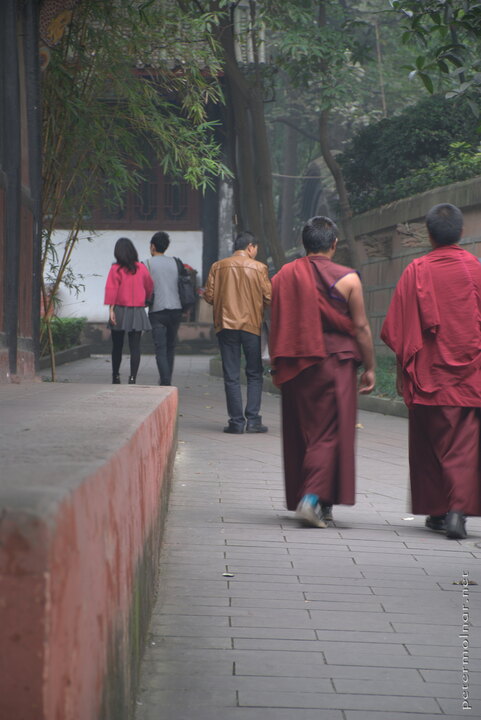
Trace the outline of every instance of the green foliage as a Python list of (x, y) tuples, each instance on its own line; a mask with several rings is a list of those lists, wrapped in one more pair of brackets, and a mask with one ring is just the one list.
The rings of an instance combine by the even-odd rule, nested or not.
[(391, 356), (381, 356), (376, 359), (376, 386), (373, 394), (379, 397), (383, 397), (393, 399), (400, 399), (396, 391), (396, 360), (394, 356), (390, 355)]
[[(181, 11), (175, 3), (115, 3), (87, 0), (78, 6), (68, 33), (53, 54), (45, 78), (43, 90), (44, 132), (44, 207), (52, 222), (62, 213), (85, 225), (85, 208), (94, 201), (100, 185), (109, 187), (109, 194), (119, 201), (126, 189), (134, 189), (146, 162), (146, 145), (153, 149), (165, 173), (183, 177), (195, 186), (204, 187), (224, 171), (218, 148), (213, 138), (213, 124), (207, 117), (208, 104), (222, 99), (216, 78), (219, 68), (215, 58), (215, 49), (210, 30), (216, 16), (208, 13), (197, 17)], [(172, 58), (178, 58), (176, 68), (170, 65)]]
[(476, 121), (466, 104), (456, 104), (439, 96), (434, 96), (425, 99), (392, 118), (382, 120), (358, 131), (339, 160), (343, 168), (353, 208), (358, 213), (410, 194), (477, 174), (476, 152), (479, 139), (476, 128)]
[[(42, 293), (46, 315), (61, 284), (76, 288), (75, 279), (69, 271), (72, 252), (82, 233), (92, 231), (92, 209), (107, 197), (111, 205), (120, 206), (127, 190), (136, 191), (143, 174), (149, 170), (148, 156), (154, 154), (166, 174), (185, 179), (194, 186), (204, 189), (218, 176), (229, 173), (222, 162), (220, 150), (214, 137), (215, 123), (208, 119), (209, 104), (223, 102), (219, 82), (220, 66), (216, 58), (217, 47), (212, 30), (218, 24), (218, 12), (204, 13), (184, 2), (155, 0), (106, 2), (102, 0), (85, 0), (75, 7), (72, 21), (59, 45), (53, 50), (51, 60), (43, 78), (42, 95), (43, 129), (43, 201), (44, 219), (42, 251)], [(62, 246), (55, 245), (54, 234), (60, 218), (69, 226), (69, 234)]]
[(372, 197), (371, 207), (375, 207), (401, 198), (408, 197), (432, 188), (475, 177), (481, 176), (481, 150), (475, 152), (467, 143), (451, 143), (449, 154), (445, 160), (433, 163), (424, 168), (412, 172), (404, 178), (399, 180), (391, 186), (387, 186)]
[(315, 111), (331, 109), (348, 99), (353, 82), (356, 83), (356, 62), (353, 58), (354, 48), (360, 55), (360, 47), (357, 36), (351, 32), (354, 26), (350, 22), (351, 14), (337, 2), (327, 1), (323, 4), (326, 15), (323, 22), (319, 2), (315, 0), (303, 0), (296, 2), (281, 0), (267, 0), (265, 17), (273, 32), (272, 45), (277, 64), (285, 71), (294, 87), (310, 90), (315, 100)]
[[(64, 350), (77, 346), (81, 343), (81, 335), (86, 322), (86, 318), (60, 318), (54, 317), (49, 322), (52, 333), (54, 352), (58, 352)], [(49, 353), (48, 343), (44, 343), (40, 355), (45, 356)], [(47, 321), (42, 318), (42, 326), (46, 327)]]
[(466, 97), (474, 114), (479, 117), (481, 106), (481, 62), (479, 58), (481, 47), (481, 3), (470, 0), (391, 0), (392, 8), (401, 15), (407, 28), (402, 37), (403, 42), (417, 45), (420, 53), (416, 61), (409, 69), (411, 78), (419, 77), (429, 93), (433, 93), (435, 76), (442, 76), (450, 80), (451, 88), (447, 97)]

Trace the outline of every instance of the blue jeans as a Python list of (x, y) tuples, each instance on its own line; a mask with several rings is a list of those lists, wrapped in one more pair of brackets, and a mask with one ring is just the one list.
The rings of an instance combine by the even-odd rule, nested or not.
[[(261, 355), (261, 337), (247, 331), (226, 329), (218, 332), (217, 337), (221, 355), (228, 415), (230, 425), (244, 428), (245, 420), (250, 424), (260, 422), (261, 418), (259, 414), (262, 396), (263, 370)], [(245, 356), (246, 363), (245, 370), (247, 381), (247, 400), (244, 412), (243, 406), (240, 382), (241, 347)]]
[(149, 313), (149, 318), (152, 328), (152, 336), (155, 349), (156, 360), (160, 378), (160, 385), (171, 385), (174, 362), (174, 357), (176, 338), (182, 315), (182, 310), (163, 310)]

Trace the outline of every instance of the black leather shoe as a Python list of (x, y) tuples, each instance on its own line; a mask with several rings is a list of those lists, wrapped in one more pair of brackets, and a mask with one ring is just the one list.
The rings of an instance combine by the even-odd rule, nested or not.
[(223, 431), (224, 433), (233, 434), (243, 434), (244, 432), (244, 426), (234, 425), (229, 423), (228, 425), (224, 427)]
[(254, 423), (250, 424), (248, 423), (246, 428), (246, 432), (249, 433), (264, 433), (268, 432), (268, 427), (264, 425), (261, 423)]
[(449, 539), (463, 539), (467, 537), (467, 534), (465, 526), (466, 520), (463, 513), (456, 511), (449, 511), (446, 516), (446, 534)]
[(130, 376), (128, 382), (128, 384), (136, 384), (136, 378), (134, 376)]
[(114, 375), (112, 380), (112, 384), (121, 384), (120, 375)]
[(429, 516), (426, 518), (425, 525), (427, 528), (435, 532), (446, 533), (446, 515), (442, 515), (440, 516)]

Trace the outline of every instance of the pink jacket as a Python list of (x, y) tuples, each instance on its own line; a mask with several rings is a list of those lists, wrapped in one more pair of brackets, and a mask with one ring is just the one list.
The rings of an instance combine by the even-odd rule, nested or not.
[(109, 305), (118, 305), (132, 307), (145, 307), (146, 300), (150, 298), (153, 292), (153, 279), (144, 264), (136, 262), (137, 271), (135, 274), (131, 274), (117, 263), (113, 264), (109, 272), (106, 283), (104, 304)]

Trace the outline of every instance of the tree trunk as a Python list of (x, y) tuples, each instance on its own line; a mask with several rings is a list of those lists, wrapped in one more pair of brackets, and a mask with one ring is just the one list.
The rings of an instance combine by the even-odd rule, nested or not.
[[(352, 211), (341, 167), (340, 167), (332, 153), (329, 136), (329, 121), (330, 109), (325, 109), (321, 111), (319, 122), (319, 137), (322, 155), (325, 162), (334, 179), (339, 198), (340, 208), (340, 223), (343, 236), (341, 239), (346, 242), (349, 256), (349, 263), (356, 268), (360, 268), (360, 262), (359, 255), (354, 235), (352, 221)], [(326, 0), (319, 0), (319, 8), (318, 19), (319, 27), (326, 27), (327, 23)], [(326, 70), (324, 64), (321, 64), (321, 72)]]
[(222, 122), (225, 134), (224, 147), (226, 155), (226, 163), (233, 174), (232, 180), (233, 200), (234, 207), (232, 220), (233, 224), (236, 228), (243, 224), (242, 217), (242, 211), (239, 202), (239, 173), (237, 165), (236, 140), (234, 103), (234, 99), (230, 97), (231, 93), (231, 89), (229, 84), (226, 80), (224, 83), (224, 90), (227, 98), (226, 103), (222, 109)]
[(272, 170), (270, 150), (264, 112), (264, 105), (261, 87), (257, 87), (255, 91), (250, 93), (250, 109), (252, 120), (252, 134), (256, 151), (255, 154), (256, 170), (265, 238), (270, 252), (275, 269), (279, 270), (285, 262), (285, 257), (278, 233), (273, 198)]
[(322, 156), (334, 179), (339, 198), (340, 210), (340, 222), (343, 235), (341, 239), (345, 241), (348, 248), (350, 264), (356, 268), (360, 268), (360, 262), (359, 255), (353, 231), (352, 216), (352, 212), (341, 168), (335, 159), (330, 148), (328, 124), (329, 118), (329, 110), (322, 110), (319, 121), (319, 137), (321, 148)]
[(270, 151), (264, 114), (262, 79), (257, 65), (254, 81), (248, 82), (238, 65), (236, 59), (232, 24), (227, 24), (220, 28), (219, 39), (224, 51), (224, 65), (225, 75), (233, 108), (233, 121), (235, 135), (237, 180), (234, 184), (234, 192), (238, 193), (235, 203), (240, 210), (242, 225), (238, 224), (238, 229), (251, 230), (259, 241), (262, 259), (266, 259), (270, 252), (275, 269), (279, 269), (285, 261), (284, 254), (278, 238), (273, 198)]
[[(294, 244), (295, 240), (293, 232), (294, 220), (295, 186), (295, 179), (292, 177), (284, 177), (279, 179), (281, 186), (280, 197), (279, 230), (281, 244), (284, 250), (291, 248)], [(285, 174), (293, 176), (297, 174), (297, 144), (298, 134), (292, 125), (285, 125), (285, 137), (284, 154), (282, 167)]]
[(236, 209), (235, 228), (237, 232), (245, 230), (251, 231), (259, 241), (261, 250), (260, 257), (266, 260), (267, 254), (265, 244), (263, 240), (264, 235), (261, 211), (259, 204), (256, 184), (254, 152), (249, 114), (246, 99), (230, 76), (226, 73), (227, 82), (229, 87), (229, 94), (232, 104), (233, 111), (232, 116), (233, 121), (231, 131), (233, 135), (234, 167), (235, 176), (233, 188), (234, 192), (234, 204)]

